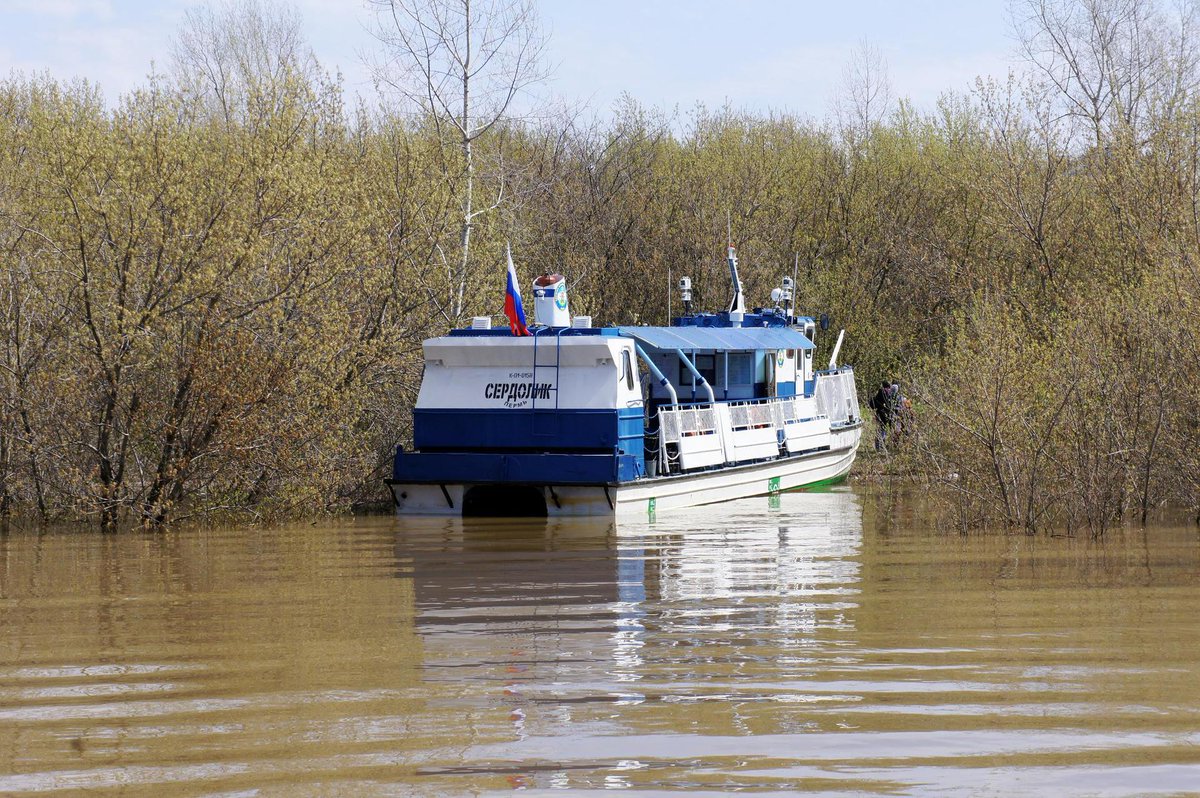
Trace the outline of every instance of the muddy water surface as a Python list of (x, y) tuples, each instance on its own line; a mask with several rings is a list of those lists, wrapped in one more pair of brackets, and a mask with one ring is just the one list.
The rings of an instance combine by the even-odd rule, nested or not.
[(864, 795), (1174, 795), (1200, 791), (1200, 543), (1195, 529), (1166, 527), (1112, 533), (1107, 540), (950, 535), (934, 530), (915, 499), (852, 488), (728, 504), (637, 523), (404, 521), (383, 517), (265, 529), (231, 528), (106, 536), (72, 530), (0, 533), (0, 795), (52, 794), (282, 796), (462, 795), (623, 789), (648, 794), (720, 793)]

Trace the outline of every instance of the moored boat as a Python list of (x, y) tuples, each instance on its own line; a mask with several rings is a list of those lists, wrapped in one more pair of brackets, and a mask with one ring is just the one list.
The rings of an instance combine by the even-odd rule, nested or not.
[(689, 280), (680, 280), (685, 312), (668, 326), (592, 327), (590, 318), (569, 316), (565, 279), (548, 274), (535, 281), (535, 325), (526, 332), (513, 268), (510, 261), (509, 329), (491, 327), (490, 317), (424, 342), (425, 371), (414, 413), (414, 451), (397, 450), (389, 486), (400, 514), (569, 516), (644, 514), (839, 481), (850, 472), (862, 430), (853, 368), (836, 364), (840, 334), (827, 370), (814, 370), (816, 320), (791, 314), (791, 280), (771, 293), (776, 307), (745, 310), (735, 252), (730, 246), (728, 256), (734, 296), (727, 311), (692, 314)]

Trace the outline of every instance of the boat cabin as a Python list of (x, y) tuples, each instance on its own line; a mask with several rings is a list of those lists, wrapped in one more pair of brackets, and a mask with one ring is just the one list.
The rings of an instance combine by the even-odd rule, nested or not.
[[(619, 328), (621, 334), (636, 339), (649, 359), (673, 385), (675, 397), (662, 385), (655, 385), (648, 399), (654, 406), (671, 402), (739, 401), (800, 396), (812, 393), (815, 322), (810, 319), (800, 319), (812, 328), (807, 333), (782, 323), (774, 325), (734, 326), (721, 314), (710, 324), (678, 324), (690, 319), (677, 319), (674, 327), (651, 327)], [(711, 397), (705, 385), (712, 387)]]

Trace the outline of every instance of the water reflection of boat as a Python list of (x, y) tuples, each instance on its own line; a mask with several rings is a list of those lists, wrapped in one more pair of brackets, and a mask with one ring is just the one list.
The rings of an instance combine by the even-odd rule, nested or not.
[(539, 761), (538, 747), (563, 745), (549, 759), (561, 761), (594, 754), (571, 750), (573, 740), (620, 739), (632, 734), (728, 734), (749, 716), (779, 729), (792, 729), (795, 704), (837, 701), (840, 694), (799, 685), (817, 662), (841, 660), (856, 646), (862, 532), (860, 506), (852, 491), (842, 489), (785, 494), (777, 503), (761, 496), (664, 516), (656, 522), (601, 519), (401, 519), (397, 533), (397, 557), (413, 587), (425, 678), (477, 737), (498, 742), (471, 748), (470, 756), (488, 763), (520, 761), (529, 785), (544, 787), (571, 784), (571, 771)]
[(766, 586), (778, 596), (801, 596), (828, 590), (832, 584), (841, 590), (857, 582), (858, 556), (862, 540), (861, 509), (851, 491), (830, 492), (787, 495), (778, 510), (767, 512), (770, 522), (765, 524), (759, 500), (732, 503), (733, 512), (714, 518), (712, 511), (687, 510), (683, 518), (671, 517), (672, 527), (679, 531), (659, 580), (666, 600), (727, 596), (747, 590), (747, 585)]
[[(413, 579), (416, 602), (426, 625), (448, 608), (458, 613), (464, 606), (498, 609), (540, 602), (551, 605), (605, 602), (616, 599), (612, 576), (616, 555), (615, 523), (611, 518), (537, 519), (445, 518), (405, 518), (395, 544), (402, 574)], [(476, 620), (486, 623), (486, 615)]]
[(652, 613), (660, 631), (674, 632), (662, 609), (673, 607), (673, 617), (701, 635), (732, 621), (717, 609), (721, 602), (756, 599), (752, 607), (784, 635), (799, 636), (846, 625), (845, 602), (858, 592), (863, 511), (852, 491), (840, 490), (786, 494), (778, 504), (761, 497), (726, 503), (717, 510), (683, 510), (663, 522), (586, 519), (508, 520), (494, 519), (407, 519), (397, 545), (398, 556), (414, 584), (418, 628), (435, 636), (466, 624), (480, 630), (498, 622), (511, 626), (513, 635), (539, 630), (524, 643), (534, 651), (565, 653), (576, 647), (562, 635), (589, 632), (611, 637), (611, 645), (627, 653), (643, 631), (641, 618)]
[(556, 275), (539, 278), (536, 294), (537, 322), (529, 335), (515, 335), (524, 325), (492, 330), (490, 317), (424, 343), (425, 371), (414, 415), (414, 452), (397, 451), (389, 485), (401, 514), (555, 516), (604, 515), (632, 516), (771, 493), (840, 480), (850, 471), (862, 432), (853, 369), (836, 365), (840, 335), (827, 371), (814, 370), (815, 320), (792, 313), (790, 278), (771, 293), (775, 307), (746, 310), (733, 246), (727, 251), (734, 296), (728, 310), (717, 313), (691, 313), (690, 284), (681, 280), (686, 312), (668, 327), (592, 327), (590, 317), (570, 317), (564, 280)]

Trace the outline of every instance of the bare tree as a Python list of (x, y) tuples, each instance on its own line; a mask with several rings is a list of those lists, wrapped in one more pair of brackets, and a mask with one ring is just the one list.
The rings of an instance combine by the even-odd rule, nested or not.
[(506, 118), (519, 95), (546, 77), (542, 61), (546, 42), (532, 0), (371, 0), (378, 7), (376, 35), (386, 48), (386, 59), (375, 67), (378, 81), (400, 93), (432, 121), (443, 140), (452, 140), (461, 154), (461, 164), (446, 166), (445, 175), (459, 203), (459, 254), (453, 259), (439, 244), (436, 248), (448, 278), (451, 300), (441, 311), (449, 323), (459, 320), (465, 311), (467, 281), (470, 275), (472, 231), (479, 217), (497, 208), (504, 199), (503, 179), (488, 204), (475, 206), (476, 142)]
[(1154, 0), (1015, 0), (1011, 7), (1013, 25), (1025, 57), (1065, 104), (1064, 113), (1084, 121), (1099, 146), (1116, 125), (1138, 130), (1149, 112), (1156, 108), (1170, 112), (1196, 85), (1197, 57), (1195, 37), (1196, 13), (1194, 4), (1179, 4), (1175, 20), (1164, 15)]
[(835, 104), (835, 112), (844, 133), (857, 138), (865, 137), (873, 128), (884, 120), (891, 109), (892, 97), (887, 64), (880, 49), (865, 39), (860, 42), (843, 69), (840, 94)]
[(172, 45), (173, 71), (177, 82), (187, 93), (204, 100), (214, 113), (227, 121), (244, 121), (272, 110), (271, 105), (292, 93), (298, 83), (314, 83), (320, 72), (317, 60), (303, 38), (301, 17), (294, 9), (259, 0), (226, 0), (217, 6), (198, 6), (186, 11), (185, 21)]

